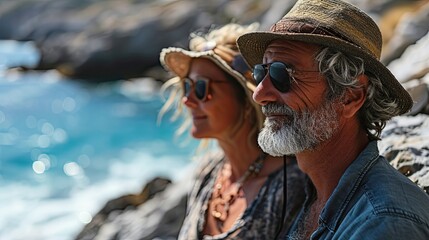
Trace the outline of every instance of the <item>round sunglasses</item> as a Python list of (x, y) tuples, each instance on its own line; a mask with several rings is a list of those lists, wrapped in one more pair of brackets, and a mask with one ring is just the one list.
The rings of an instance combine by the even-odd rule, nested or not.
[(193, 88), (194, 92), (194, 93), (197, 99), (201, 101), (206, 101), (209, 94), (209, 88), (210, 82), (221, 83), (228, 83), (228, 81), (208, 80), (210, 79), (203, 78), (199, 78), (195, 80), (193, 80), (189, 78), (183, 78), (182, 83), (183, 93), (185, 97), (189, 97)]
[[(292, 81), (296, 81), (295, 77), (293, 76), (294, 70), (288, 65), (282, 62), (275, 61), (275, 62), (264, 64), (255, 64), (253, 71), (253, 77), (256, 82), (256, 85), (259, 85), (261, 83), (268, 73), (271, 81), (274, 87), (279, 91), (283, 93), (290, 91)], [(319, 72), (317, 71), (304, 71), (300, 70), (299, 72)]]

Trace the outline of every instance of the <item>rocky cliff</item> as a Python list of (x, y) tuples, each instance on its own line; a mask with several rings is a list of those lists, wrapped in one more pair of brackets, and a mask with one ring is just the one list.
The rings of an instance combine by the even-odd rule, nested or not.
[[(35, 69), (56, 69), (64, 75), (90, 80), (103, 81), (148, 76), (163, 80), (167, 77), (165, 72), (160, 69), (158, 58), (159, 51), (164, 47), (173, 46), (185, 47), (190, 32), (208, 27), (212, 24), (219, 25), (234, 21), (240, 23), (261, 22), (261, 29), (266, 29), (285, 14), (295, 1), (275, 0), (237, 0), (233, 1), (219, 0), (187, 0), (183, 1), (173, 0), (156, 1), (152, 0), (126, 0), (122, 1), (108, 0), (71, 0), (67, 1), (47, 0), (18, 0), (14, 1), (0, 1), (0, 39), (10, 39), (35, 42), (43, 56)], [(429, 0), (348, 0), (360, 7), (374, 18), (381, 28), (384, 40), (382, 60), (411, 94), (415, 103), (412, 110), (409, 114), (395, 118), (387, 124), (379, 144), (381, 152), (390, 161), (392, 165), (426, 191), (429, 191), (429, 107), (428, 103), (429, 67)], [(191, 185), (192, 180), (186, 179), (170, 184), (168, 180), (156, 179), (147, 185), (140, 194), (125, 196), (113, 200), (106, 204), (87, 226), (77, 235), (76, 239), (174, 239), (184, 216), (186, 194)]]

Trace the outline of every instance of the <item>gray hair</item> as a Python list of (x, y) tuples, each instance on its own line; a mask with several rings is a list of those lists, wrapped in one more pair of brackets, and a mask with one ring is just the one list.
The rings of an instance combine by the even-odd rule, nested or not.
[(385, 126), (387, 121), (400, 112), (396, 101), (390, 98), (388, 92), (384, 90), (383, 85), (378, 76), (369, 72), (365, 72), (365, 64), (362, 58), (348, 55), (332, 48), (327, 47), (321, 49), (316, 58), (319, 64), (320, 72), (326, 77), (328, 85), (328, 90), (326, 96), (328, 100), (340, 99), (344, 97), (347, 89), (356, 89), (362, 86), (358, 80), (358, 76), (364, 74), (368, 77), (368, 84), (365, 101), (358, 113), (359, 120), (361, 124), (366, 130), (370, 140), (378, 140), (382, 130)]

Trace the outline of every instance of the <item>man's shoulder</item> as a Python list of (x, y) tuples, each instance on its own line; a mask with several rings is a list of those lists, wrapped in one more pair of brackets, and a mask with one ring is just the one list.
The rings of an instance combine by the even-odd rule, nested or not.
[(429, 196), (413, 182), (401, 173), (395, 169), (394, 169), (381, 155), (374, 165), (366, 174), (362, 182), (360, 194), (361, 198), (358, 202), (365, 202), (371, 209), (371, 214), (378, 215), (404, 217), (413, 219), (417, 221), (422, 221), (429, 225)]
[(423, 189), (419, 188), (417, 184), (413, 182), (408, 178), (390, 165), (388, 161), (380, 155), (375, 163), (368, 171), (363, 179), (362, 184), (365, 192), (368, 196), (373, 204), (377, 204), (379, 202), (384, 202), (388, 200), (395, 202), (401, 201), (404, 198), (408, 199), (410, 203), (414, 201), (423, 201), (427, 203), (429, 209), (429, 195), (424, 192)]
[(427, 194), (414, 183), (393, 168), (385, 164), (390, 164), (381, 157), (368, 172), (367, 172), (358, 190), (352, 199), (348, 206), (348, 210), (335, 233), (341, 239), (365, 239), (369, 236), (373, 239), (401, 239), (408, 236), (412, 239), (425, 239), (429, 233), (429, 198)]

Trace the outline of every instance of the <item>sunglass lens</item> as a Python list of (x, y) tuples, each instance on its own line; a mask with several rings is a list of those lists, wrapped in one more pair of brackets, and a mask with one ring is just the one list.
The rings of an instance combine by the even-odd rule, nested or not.
[(185, 79), (183, 82), (183, 84), (184, 96), (189, 97), (191, 89), (192, 89), (192, 83), (190, 82), (191, 80), (189, 79)]
[(207, 88), (207, 83), (209, 82), (202, 80), (197, 80), (195, 83), (195, 93), (197, 98), (201, 100), (204, 100), (206, 96), (207, 92), (206, 94)]
[(257, 85), (261, 83), (264, 78), (266, 74), (266, 71), (264, 66), (260, 64), (254, 66), (253, 75), (253, 77)]
[(275, 88), (281, 92), (285, 92), (289, 91), (291, 83), (290, 78), (289, 71), (288, 73), (286, 65), (280, 62), (275, 62), (270, 65), (269, 73), (270, 71), (270, 78)]

